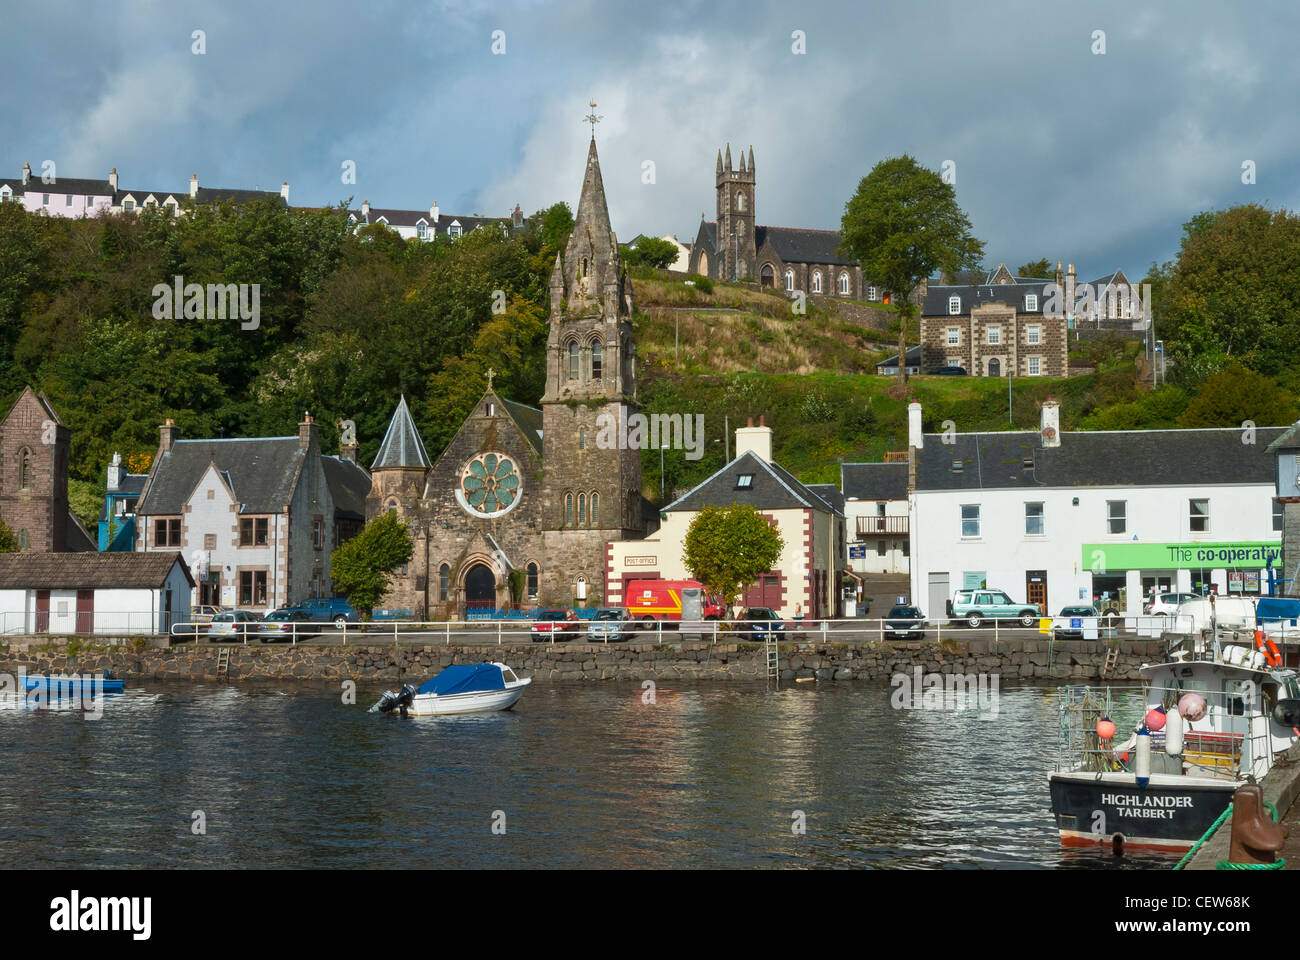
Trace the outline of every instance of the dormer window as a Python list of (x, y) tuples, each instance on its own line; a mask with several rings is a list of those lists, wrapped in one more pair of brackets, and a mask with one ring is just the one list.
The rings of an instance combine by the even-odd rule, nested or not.
[(461, 237), (463, 232), (461, 225), (457, 222), (453, 222), (449, 229), (449, 234), (453, 239)]
[(132, 212), (135, 207), (135, 202), (132, 200), (125, 200), (123, 203), (123, 208), (124, 212)]
[(1024, 299), (1024, 308), (1026, 312), (1035, 312), (1038, 308), (1038, 298), (1036, 294), (1027, 294)]
[(427, 236), (427, 226), (424, 222), (420, 222), (417, 226), (417, 235), (419, 239), (424, 240)]
[(736, 490), (751, 489), (754, 477), (754, 473), (745, 473), (737, 476)]
[(958, 296), (951, 296), (948, 301), (948, 311), (950, 315), (959, 315), (961, 312), (961, 298)]

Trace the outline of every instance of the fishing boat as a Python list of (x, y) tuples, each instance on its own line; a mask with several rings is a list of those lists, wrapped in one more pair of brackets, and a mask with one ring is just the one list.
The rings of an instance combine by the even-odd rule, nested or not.
[(531, 678), (519, 678), (509, 666), (498, 662), (451, 666), (418, 687), (406, 683), (399, 691), (386, 691), (368, 712), (387, 713), (397, 711), (402, 715), (427, 716), (464, 714), (508, 710), (520, 699)]
[(58, 675), (28, 675), (23, 678), (25, 692), (47, 692), (53, 695), (65, 694), (70, 695), (80, 694), (83, 690), (89, 693), (124, 693), (124, 681), (113, 676), (111, 672), (105, 670), (102, 675), (80, 674)]
[(1261, 779), (1300, 735), (1300, 682), (1262, 634), (1255, 634), (1255, 647), (1236, 632), (1225, 637), (1190, 637), (1180, 641), (1164, 663), (1141, 666), (1144, 687), (1064, 687), (1060, 689), (1061, 751), (1049, 780), (1052, 807), (1062, 846), (1110, 846), (1117, 854), (1128, 848), (1177, 852), (1189, 849), (1226, 809), (1236, 788), (1245, 782)]

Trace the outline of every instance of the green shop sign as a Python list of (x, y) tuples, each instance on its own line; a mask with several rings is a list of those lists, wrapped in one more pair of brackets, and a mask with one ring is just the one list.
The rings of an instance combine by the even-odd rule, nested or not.
[(1096, 572), (1141, 569), (1161, 569), (1234, 568), (1263, 569), (1271, 557), (1276, 563), (1281, 557), (1281, 542), (1173, 543), (1153, 543), (1122, 542), (1082, 544), (1082, 568)]

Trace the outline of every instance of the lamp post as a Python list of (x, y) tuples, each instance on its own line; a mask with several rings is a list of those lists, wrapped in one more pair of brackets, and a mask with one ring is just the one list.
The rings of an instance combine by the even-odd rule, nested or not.
[(660, 449), (661, 455), (661, 468), (660, 472), (661, 476), (661, 504), (663, 503), (665, 496), (664, 458), (664, 451), (669, 448), (669, 443), (662, 444)]

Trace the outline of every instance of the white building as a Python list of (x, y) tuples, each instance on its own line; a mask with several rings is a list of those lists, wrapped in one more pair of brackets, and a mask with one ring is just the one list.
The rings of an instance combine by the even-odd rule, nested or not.
[(909, 527), (908, 462), (886, 462), (882, 463), (846, 463), (841, 465), (841, 489), (844, 500), (844, 512), (849, 534), (848, 565), (855, 574), (885, 574), (904, 575), (908, 573), (910, 549)]
[(426, 210), (410, 210), (372, 207), (367, 199), (360, 208), (349, 212), (348, 219), (355, 229), (370, 225), (382, 225), (396, 232), (404, 239), (417, 239), (430, 243), (440, 236), (455, 240), (480, 227), (495, 227), (508, 234), (519, 233), (526, 228), (527, 222), (518, 204), (509, 217), (491, 217), (447, 214), (441, 211), (436, 201)]
[(845, 569), (845, 528), (838, 490), (832, 485), (805, 485), (771, 459), (771, 429), (761, 422), (756, 427), (751, 419), (748, 426), (736, 430), (736, 457), (722, 469), (663, 509), (659, 530), (643, 540), (615, 542), (608, 544), (605, 595), (609, 605), (622, 605), (628, 580), (640, 579), (691, 579), (682, 558), (686, 534), (693, 519), (704, 506), (751, 505), (776, 526), (784, 541), (784, 549), (775, 567), (753, 584), (741, 599), (744, 607), (770, 607), (782, 618), (794, 617), (798, 608), (809, 619), (839, 616), (843, 608), (838, 574)]
[(129, 552), (91, 553), (0, 554), (0, 629), (4, 634), (121, 635), (168, 633), (173, 624), (188, 621), (194, 582), (179, 552), (144, 554)]
[(1273, 461), (1266, 449), (1283, 428), (1060, 432), (1058, 404), (1049, 398), (1043, 406), (1040, 430), (949, 435), (922, 434), (920, 404), (909, 406), (909, 453), (915, 464), (915, 482), (910, 497), (912, 595), (929, 617), (942, 616), (955, 591), (978, 586), (1004, 590), (1016, 601), (1036, 604), (1046, 612), (1090, 600), (1135, 616), (1152, 589), (1190, 591), (1203, 584), (1222, 593), (1259, 593), (1269, 558), (1281, 555), (1281, 513), (1276, 498)]

